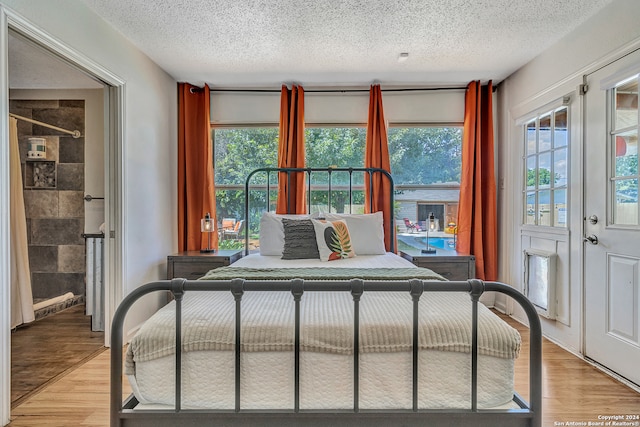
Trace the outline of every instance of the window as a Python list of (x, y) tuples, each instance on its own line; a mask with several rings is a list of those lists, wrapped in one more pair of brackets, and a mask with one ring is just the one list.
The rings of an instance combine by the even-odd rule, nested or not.
[[(305, 142), (306, 166), (311, 167), (364, 167), (364, 154), (366, 139), (366, 128), (362, 126), (354, 126), (332, 127), (328, 126), (316, 127), (308, 125), (305, 130)], [(353, 174), (352, 181), (353, 187), (350, 202), (348, 189), (349, 181), (349, 172), (333, 172), (331, 179), (332, 184), (331, 201), (331, 206), (328, 206), (328, 174), (320, 173), (312, 174), (311, 183), (311, 213), (332, 211), (340, 213), (344, 213), (351, 203), (352, 213), (364, 213), (364, 174)]]
[(524, 164), (525, 175), (524, 180), (524, 224), (558, 227), (567, 227), (568, 209), (567, 201), (569, 149), (568, 107), (563, 106), (548, 112), (544, 113), (527, 122), (524, 126), (524, 145), (525, 149)]
[[(244, 216), (244, 186), (247, 175), (256, 168), (277, 167), (278, 139), (278, 126), (268, 127), (215, 127), (212, 131), (214, 150), (214, 169), (216, 188), (216, 207), (218, 219), (225, 217), (240, 219)], [(307, 127), (305, 131), (306, 153), (306, 164), (310, 167), (326, 167), (330, 166), (343, 167), (362, 167), (364, 163), (364, 153), (366, 130), (364, 126), (346, 126), (342, 127)], [(332, 177), (332, 192), (331, 207), (329, 209), (326, 190), (329, 175), (319, 174), (312, 174), (312, 188), (311, 197), (312, 211), (328, 211), (343, 212), (348, 202), (348, 173), (337, 172)], [(266, 191), (252, 191), (250, 205), (252, 209), (250, 224), (251, 231), (257, 234), (260, 214), (267, 206)], [(271, 187), (269, 205), (271, 210), (275, 210), (277, 191), (277, 178), (273, 177), (269, 179)], [(359, 214), (364, 211), (364, 189), (353, 191), (353, 203), (361, 206)], [(364, 180), (363, 176), (354, 176), (353, 185), (363, 185)], [(257, 176), (253, 183), (266, 183), (266, 176)], [(345, 190), (340, 192), (340, 185), (344, 185)]]
[(613, 110), (610, 133), (610, 151), (613, 161), (610, 179), (611, 186), (610, 193), (613, 199), (613, 223), (623, 225), (639, 225), (638, 206), (638, 184), (640, 177), (638, 166), (638, 76), (620, 83), (612, 90)]
[(438, 230), (443, 231), (448, 226), (457, 222), (461, 167), (462, 126), (410, 126), (392, 125), (388, 132), (391, 167), (396, 189), (397, 219), (407, 218), (424, 226), (429, 213), (433, 212), (438, 224)]
[(398, 125), (392, 125), (389, 129), (388, 133), (391, 167), (396, 185), (420, 185), (443, 184), (454, 184), (459, 186), (461, 169), (462, 127), (428, 127), (422, 126), (402, 127)]
[[(400, 219), (407, 217), (414, 221), (425, 221), (429, 213), (427, 205), (438, 206), (437, 215), (440, 230), (457, 220), (461, 158), (462, 128), (458, 126), (442, 127), (424, 126), (391, 126), (388, 133), (391, 167), (396, 187), (396, 216)], [(242, 219), (244, 214), (244, 186), (247, 175), (256, 168), (277, 166), (278, 126), (246, 127), (214, 127), (212, 131), (217, 211), (218, 218), (231, 218)], [(305, 132), (306, 150), (306, 164), (310, 167), (363, 167), (366, 136), (365, 125), (342, 126), (338, 127), (308, 125)], [(328, 176), (320, 173), (311, 175), (311, 197), (312, 211), (326, 211), (343, 212), (349, 203), (347, 189), (349, 177), (347, 172), (334, 172), (332, 176), (332, 194), (330, 207), (326, 192)], [(252, 208), (249, 232), (257, 235), (260, 215), (269, 203), (270, 209), (274, 210), (277, 191), (273, 191), (276, 181), (275, 177), (269, 181), (272, 188), (269, 201), (265, 200), (267, 192), (252, 191), (250, 204)], [(357, 213), (364, 212), (364, 175), (353, 175), (353, 202)], [(221, 248), (230, 243), (222, 242)]]
[[(214, 154), (214, 173), (217, 221), (220, 222), (222, 218), (244, 219), (244, 186), (248, 173), (255, 169), (263, 167), (277, 167), (278, 137), (278, 126), (271, 127), (256, 127), (212, 128), (212, 135)], [(251, 213), (249, 233), (257, 234), (260, 216), (260, 212), (266, 207), (266, 192), (254, 191), (251, 195), (252, 199), (249, 204), (256, 209)], [(220, 240), (219, 248), (223, 249), (242, 248), (245, 241)], [(273, 204), (278, 191), (272, 191)]]

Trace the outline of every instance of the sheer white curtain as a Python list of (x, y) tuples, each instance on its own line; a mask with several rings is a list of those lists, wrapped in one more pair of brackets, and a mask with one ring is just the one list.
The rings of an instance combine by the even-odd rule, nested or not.
[(21, 324), (30, 322), (34, 320), (33, 302), (29, 264), (27, 238), (27, 232), (21, 168), (17, 130), (17, 122), (16, 118), (10, 118), (10, 221), (11, 291), (11, 327), (13, 328)]

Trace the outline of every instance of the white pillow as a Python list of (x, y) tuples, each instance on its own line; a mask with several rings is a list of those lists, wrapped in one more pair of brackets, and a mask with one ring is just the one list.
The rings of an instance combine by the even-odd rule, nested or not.
[(386, 253), (384, 238), (383, 215), (382, 211), (370, 214), (349, 214), (327, 213), (323, 215), (325, 219), (330, 221), (339, 220), (343, 220), (346, 222), (352, 242), (354, 252), (358, 255), (377, 255)]
[(265, 211), (262, 216), (260, 221), (259, 244), (260, 254), (267, 256), (282, 256), (284, 248), (284, 227), (281, 220), (282, 218), (297, 219), (308, 219), (312, 218), (312, 215), (306, 214), (277, 214)]

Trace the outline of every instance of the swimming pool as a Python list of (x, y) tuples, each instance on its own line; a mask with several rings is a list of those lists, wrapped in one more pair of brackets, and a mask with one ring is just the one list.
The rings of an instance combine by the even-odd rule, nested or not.
[[(397, 236), (399, 242), (401, 242), (415, 249), (426, 249), (426, 238), (425, 234), (420, 235), (405, 233), (399, 233)], [(442, 236), (435, 237), (429, 236), (429, 245), (435, 249), (451, 251), (455, 251), (455, 241), (453, 237), (440, 237)]]
[[(429, 246), (441, 249), (450, 250), (455, 250), (455, 241), (453, 237), (429, 237)], [(426, 246), (426, 237), (420, 238), (420, 242)]]

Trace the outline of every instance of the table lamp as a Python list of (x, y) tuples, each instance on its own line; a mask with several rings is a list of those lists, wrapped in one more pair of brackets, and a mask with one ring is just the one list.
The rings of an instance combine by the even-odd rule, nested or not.
[(207, 248), (199, 250), (202, 253), (212, 253), (216, 250), (211, 248), (211, 235), (215, 230), (215, 221), (210, 217), (210, 213), (207, 212), (204, 218), (201, 219), (201, 233), (208, 233), (208, 241)]
[(429, 254), (436, 253), (436, 249), (429, 246), (429, 232), (435, 232), (436, 230), (436, 225), (435, 218), (433, 212), (431, 212), (428, 217), (428, 223), (426, 229), (426, 248), (421, 251), (422, 253)]

